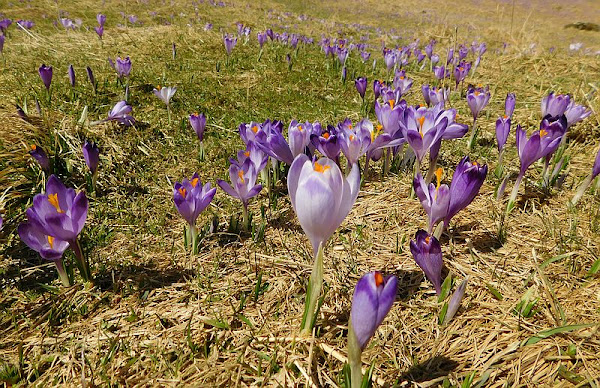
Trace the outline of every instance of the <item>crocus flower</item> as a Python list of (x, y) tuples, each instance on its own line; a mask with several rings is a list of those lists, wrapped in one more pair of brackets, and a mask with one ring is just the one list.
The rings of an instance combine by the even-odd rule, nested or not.
[(430, 182), (429, 187), (419, 172), (414, 179), (413, 184), (415, 192), (424, 209), (428, 216), (428, 232), (432, 234), (433, 228), (436, 224), (447, 216), (450, 199), (450, 193), (448, 185), (444, 184), (441, 184), (442, 169), (438, 168), (436, 172), (437, 182), (437, 186)]
[(48, 157), (43, 148), (34, 144), (29, 148), (31, 148), (29, 152), (31, 156), (35, 158), (38, 162), (44, 171), (49, 172), (50, 166), (50, 162)]
[(553, 91), (546, 96), (542, 99), (541, 105), (542, 117), (546, 117), (547, 115), (554, 116), (552, 117), (563, 115), (567, 109), (571, 101), (570, 95), (560, 95), (562, 94), (555, 95)]
[(448, 74), (445, 67), (443, 66), (435, 66), (433, 70), (435, 77), (439, 80), (441, 80), (449, 76), (448, 75)]
[(468, 276), (458, 287), (455, 291), (450, 299), (444, 320), (443, 324), (447, 324), (454, 316), (458, 310), (461, 304), (461, 302), (464, 297), (468, 280)]
[(63, 266), (62, 259), (63, 252), (70, 246), (68, 242), (54, 237), (47, 234), (44, 230), (34, 223), (30, 222), (26, 222), (19, 225), (18, 229), (18, 233), (22, 241), (30, 248), (38, 252), (43, 259), (54, 262), (55, 265), (60, 278), (64, 286), (69, 286), (70, 282), (69, 278)]
[(85, 162), (92, 174), (95, 174), (97, 170), (99, 162), (99, 150), (97, 146), (94, 142), (89, 142), (86, 140), (82, 148), (82, 150)]
[(489, 103), (490, 98), (489, 87), (484, 88), (480, 87), (475, 88), (471, 87), (467, 92), (466, 98), (470, 109), (474, 119), (476, 119), (483, 108)]
[(543, 119), (540, 130), (533, 133), (528, 140), (525, 131), (518, 125), (516, 131), (516, 144), (521, 164), (520, 171), (523, 175), (532, 163), (554, 152), (558, 147), (566, 130), (566, 116), (560, 116), (560, 119), (551, 123), (548, 119)]
[(471, 68), (471, 63), (466, 62), (462, 61), (464, 62), (461, 62), (455, 67), (454, 72), (454, 76), (456, 84), (456, 87), (458, 87), (458, 84), (464, 80), (468, 74)]
[(508, 93), (505, 102), (505, 115), (509, 118), (511, 118), (515, 108), (516, 101), (515, 94), (513, 93)]
[(367, 119), (363, 119), (354, 127), (349, 128), (343, 131), (339, 131), (341, 148), (350, 166), (358, 162), (359, 158), (367, 153), (371, 142), (371, 134), (373, 130), (373, 124)]
[(233, 49), (237, 43), (237, 37), (230, 36), (228, 35), (224, 35), (223, 39), (226, 50), (228, 56), (230, 55)]
[(509, 135), (511, 123), (511, 120), (509, 116), (505, 115), (505, 116), (499, 118), (496, 122), (496, 134), (498, 150), (500, 153), (503, 150)]
[(355, 80), (355, 86), (359, 94), (364, 101), (364, 99), (367, 85), (367, 79), (363, 77), (360, 77)]
[(294, 159), (292, 152), (289, 145), (285, 139), (282, 133), (278, 127), (270, 126), (265, 139), (264, 138), (264, 142), (258, 143), (258, 146), (268, 155), (277, 160), (291, 165)]
[(288, 128), (288, 143), (292, 154), (294, 159), (299, 155), (305, 153), (308, 146), (310, 142), (310, 137), (314, 128), (310, 122), (303, 123), (299, 123), (294, 119), (290, 124)]
[(45, 86), (48, 91), (49, 89), (51, 84), (52, 78), (52, 71), (53, 71), (51, 66), (47, 66), (43, 64), (39, 67), (38, 71), (41, 79)]
[(104, 30), (104, 27), (102, 26), (97, 26), (99, 27), (94, 27), (94, 29), (100, 39), (102, 39)]
[(267, 36), (266, 32), (258, 32), (257, 34), (257, 38), (260, 48), (262, 49), (264, 44), (267, 40)]
[(115, 62), (113, 62), (110, 58), (108, 59), (111, 66), (116, 71), (119, 78), (128, 77), (130, 74), (132, 66), (132, 63), (129, 56), (123, 59), (119, 57), (116, 58)]
[(417, 264), (423, 271), (428, 280), (433, 284), (437, 294), (440, 295), (441, 291), (443, 262), (442, 256), (441, 247), (437, 239), (423, 230), (418, 230), (415, 236), (415, 240), (411, 240), (410, 245), (410, 249), (414, 259)]
[(105, 25), (106, 17), (106, 16), (100, 13), (98, 13), (96, 17), (97, 21), (99, 26), (103, 27)]
[(397, 278), (394, 276), (384, 276), (379, 272), (375, 271), (367, 274), (360, 278), (356, 286), (354, 291), (350, 316), (351, 321), (350, 325), (352, 334), (357, 339), (360, 349), (363, 350), (390, 310), (396, 298), (397, 286)]
[(153, 89), (153, 93), (160, 99), (168, 106), (169, 106), (170, 100), (174, 95), (177, 89), (176, 87), (165, 87), (157, 86), (157, 87)]
[[(12, 20), (6, 18), (1, 20), (0, 21), (0, 31), (3, 33), (5, 32), (12, 23)], [(3, 35), (5, 34), (1, 34)]]
[(441, 120), (437, 121), (433, 111), (423, 107), (416, 108), (411, 106), (405, 110), (403, 115), (400, 120), (400, 127), (407, 142), (414, 152), (420, 164), (425, 155), (430, 149), (435, 144), (440, 140), (448, 124), (448, 118), (444, 116)]
[(364, 64), (365, 63), (370, 59), (370, 53), (366, 51), (361, 51), (360, 54), (361, 58)]
[(89, 81), (95, 89), (96, 88), (96, 84), (94, 75), (92, 69), (88, 66), (87, 65), (86, 70)]
[(26, 29), (30, 29), (33, 28), (34, 24), (34, 22), (29, 20), (18, 20), (17, 23), (19, 25)]
[(574, 196), (571, 200), (571, 203), (575, 206), (587, 190), (592, 182), (600, 173), (600, 150), (598, 150), (595, 160), (593, 165), (591, 174), (587, 176), (579, 186)]
[(442, 87), (432, 87), (424, 84), (422, 87), (422, 93), (425, 101), (428, 106), (435, 106), (442, 102), (442, 107), (443, 107), (448, 96), (448, 90)]
[(265, 141), (267, 135), (267, 131), (265, 129), (263, 124), (255, 122), (248, 123), (244, 123), (240, 124), (239, 128), (239, 133), (241, 138), (247, 145), (250, 141), (263, 142)]
[(357, 198), (360, 185), (360, 171), (357, 164), (353, 165), (350, 174), (345, 178), (336, 163), (332, 159), (322, 158), (313, 162), (305, 155), (301, 154), (293, 161), (288, 174), (288, 190), (292, 204), (301, 226), (311, 243), (316, 257), (320, 245), (325, 243), (335, 231), (346, 217)]
[(393, 86), (398, 90), (400, 91), (400, 96), (404, 95), (411, 87), (413, 83), (413, 80), (406, 77), (406, 72), (405, 70), (401, 70), (397, 72), (393, 82)]
[(269, 155), (264, 152), (255, 142), (251, 141), (246, 145), (246, 149), (238, 151), (237, 156), (237, 160), (232, 158), (229, 159), (230, 163), (237, 166), (241, 168), (246, 160), (250, 160), (254, 166), (255, 170), (257, 174), (261, 172), (267, 165), (269, 159)]
[(593, 167), (592, 172), (592, 177), (594, 178), (600, 174), (600, 149), (597, 153)]
[(201, 143), (203, 141), (203, 137), (206, 124), (206, 116), (203, 114), (198, 115), (196, 112), (195, 114), (191, 114), (189, 117), (189, 121), (191, 126), (197, 135)]
[(119, 101), (112, 109), (109, 114), (105, 121), (116, 121), (125, 126), (130, 126), (135, 123), (135, 119), (129, 114), (133, 111), (131, 105), (128, 105), (126, 101)]
[(311, 141), (313, 146), (321, 152), (321, 154), (330, 159), (334, 160), (338, 160), (341, 149), (341, 144), (339, 140), (334, 127), (329, 125), (321, 134), (317, 135), (315, 134), (311, 135)]
[(72, 63), (70, 66), (69, 64), (68, 73), (69, 82), (72, 88), (73, 87), (75, 86), (75, 74), (74, 69)]
[(578, 122), (588, 117), (592, 112), (584, 106), (575, 104), (575, 103), (572, 99), (564, 113), (566, 117), (567, 121), (567, 127), (569, 128)]
[(248, 203), (251, 198), (259, 194), (262, 189), (262, 185), (256, 184), (257, 172), (251, 160), (247, 159), (242, 165), (231, 164), (229, 170), (229, 174), (232, 185), (222, 180), (217, 181), (218, 185), (228, 194), (235, 198), (239, 199), (243, 205), (243, 215), (244, 227), (248, 227)]
[(447, 228), (451, 219), (460, 211), (471, 203), (478, 193), (487, 175), (488, 169), (488, 165), (480, 165), (476, 162), (471, 163), (467, 155), (458, 164), (452, 178), (450, 186), (450, 199), (447, 216), (444, 219), (444, 227)]
[(212, 200), (216, 192), (216, 188), (211, 188), (210, 183), (202, 184), (196, 172), (189, 181), (186, 177), (181, 183), (177, 182), (174, 184), (173, 197), (176, 208), (183, 218), (187, 221), (190, 226), (195, 226), (197, 218), (201, 212), (205, 210)]
[(0, 34), (0, 55), (3, 51), (3, 49), (5, 41), (5, 36)]

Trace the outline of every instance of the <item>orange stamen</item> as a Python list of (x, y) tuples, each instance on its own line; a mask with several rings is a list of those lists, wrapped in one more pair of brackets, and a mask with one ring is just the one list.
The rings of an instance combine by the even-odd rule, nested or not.
[(328, 165), (322, 165), (318, 162), (315, 162), (314, 167), (314, 171), (316, 171), (320, 173), (323, 173), (329, 169), (330, 169), (330, 166)]
[(443, 170), (441, 167), (437, 169), (435, 173), (437, 181), (437, 185), (436, 190), (439, 189), (441, 182), (441, 178), (443, 174)]
[(199, 181), (199, 178), (194, 178), (191, 182), (192, 187), (194, 187), (194, 189), (197, 185)]
[(58, 198), (58, 194), (56, 193), (54, 194), (49, 194), (48, 196), (48, 200), (51, 205), (56, 209), (58, 213), (64, 213), (64, 211), (60, 209)]
[(404, 80), (406, 78), (404, 76), (400, 76), (399, 78), (400, 80)]
[(178, 189), (179, 194), (185, 199), (187, 192), (185, 188), (183, 187), (182, 187)]
[(323, 138), (328, 139), (329, 139), (330, 135), (329, 133), (325, 132), (322, 136)]
[(375, 272), (374, 276), (376, 287), (383, 285), (384, 281), (383, 277), (380, 272)]
[(477, 96), (481, 93), (479, 91), (475, 91), (474, 94), (476, 96)]
[(422, 116), (417, 119), (419, 123), (421, 130), (424, 124), (425, 118), (426, 117)]
[(50, 236), (47, 236), (47, 240), (49, 244), (51, 249), (53, 249), (54, 237)]
[(35, 151), (37, 147), (35, 144), (32, 144), (30, 147), (32, 151)]
[(302, 126), (300, 125), (297, 126), (297, 127), (300, 132), (304, 131), (303, 130)]
[(249, 151), (245, 151), (244, 154), (247, 158), (248, 157), (250, 156), (250, 152)]
[(430, 242), (430, 236), (428, 236), (425, 238), (425, 241), (428, 245)]
[(548, 133), (546, 130), (542, 129), (540, 131), (540, 138), (544, 138), (543, 137), (549, 134)]
[(250, 129), (255, 133), (259, 132), (258, 131), (258, 127), (256, 126), (254, 126)]
[(238, 176), (240, 181), (243, 183), (245, 182), (244, 175), (243, 171), (241, 170), (239, 171), (238, 172)]
[(355, 136), (354, 135), (350, 135), (349, 138), (350, 141), (354, 141)]
[(395, 101), (391, 99), (389, 100), (388, 101), (388, 102), (390, 106), (390, 108), (394, 109), (392, 108), (394, 108)]

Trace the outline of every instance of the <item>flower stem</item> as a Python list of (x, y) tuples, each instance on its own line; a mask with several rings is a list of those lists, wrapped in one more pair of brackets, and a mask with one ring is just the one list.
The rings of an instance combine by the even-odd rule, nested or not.
[(352, 327), (351, 319), (349, 319), (348, 330), (348, 362), (350, 367), (351, 373), (351, 377), (350, 388), (360, 388), (362, 383), (363, 376), (362, 371), (362, 363), (361, 359), (362, 351), (359, 346), (357, 338)]
[(67, 287), (71, 286), (71, 280), (70, 280), (68, 275), (64, 268), (62, 258), (59, 259), (54, 261), (60, 279), (63, 286)]
[(439, 154), (432, 159), (430, 159), (430, 163), (427, 175), (425, 180), (428, 185), (432, 180), (436, 170), (437, 162), (439, 155)]
[[(418, 155), (415, 159), (414, 170), (413, 178), (413, 182), (419, 172), (420, 174), (420, 165), (421, 163), (418, 157)], [(415, 193), (414, 186), (411, 181), (411, 191), (410, 198), (413, 199), (415, 198)]]
[(189, 228), (189, 232), (191, 239), (192, 250), (191, 251), (194, 256), (198, 253), (198, 228), (194, 225), (190, 225)]
[(520, 172), (516, 180), (507, 205), (506, 211), (506, 215), (507, 215), (511, 212), (514, 207), (514, 205), (516, 198), (518, 194), (519, 187), (524, 176), (524, 172)]
[(249, 216), (248, 211), (247, 204), (244, 203), (243, 206), (243, 223), (242, 228), (244, 231), (248, 231), (249, 229)]
[(87, 282), (91, 281), (91, 276), (88, 262), (87, 261), (83, 254), (80, 243), (78, 239), (73, 242), (69, 244), (74, 253), (81, 273), (82, 278)]
[(320, 243), (317, 251), (312, 272), (308, 284), (305, 305), (305, 309), (301, 326), (301, 335), (310, 335), (314, 326), (316, 319), (318, 298), (320, 296), (323, 284), (323, 243)]
[(573, 206), (575, 206), (589, 187), (592, 181), (592, 175), (588, 175), (582, 182), (579, 186), (574, 196), (570, 201)]
[(471, 136), (469, 142), (469, 150), (472, 150), (474, 147), (477, 135), (477, 129), (478, 129), (476, 125), (476, 116), (473, 121), (473, 126)]

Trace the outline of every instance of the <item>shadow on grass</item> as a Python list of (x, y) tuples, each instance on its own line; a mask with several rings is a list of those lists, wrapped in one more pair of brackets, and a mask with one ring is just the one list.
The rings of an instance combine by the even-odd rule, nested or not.
[(103, 291), (114, 290), (117, 292), (125, 287), (129, 283), (134, 285), (134, 288), (140, 291), (149, 291), (169, 286), (175, 283), (183, 282), (196, 275), (193, 270), (179, 267), (159, 268), (151, 264), (145, 265), (129, 265), (118, 268), (108, 269), (96, 275), (94, 279), (94, 284)]
[(398, 377), (396, 384), (404, 382), (410, 382), (421, 383), (433, 380), (440, 377), (446, 376), (458, 367), (459, 363), (444, 356), (438, 355), (418, 364), (415, 365)]
[(399, 270), (392, 274), (398, 278), (398, 288), (396, 298), (396, 300), (405, 301), (409, 301), (419, 288), (424, 279), (424, 275), (422, 271), (415, 270), (411, 271), (403, 270)]

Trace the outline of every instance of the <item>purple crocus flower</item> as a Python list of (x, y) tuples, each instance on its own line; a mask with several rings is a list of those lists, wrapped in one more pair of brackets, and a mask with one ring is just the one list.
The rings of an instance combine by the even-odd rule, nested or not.
[(382, 104), (378, 101), (375, 102), (375, 106), (374, 108), (376, 117), (383, 127), (384, 132), (393, 135), (399, 131), (400, 127), (399, 120), (401, 116), (404, 111), (404, 104), (396, 104), (396, 98), (385, 101), (386, 102)]
[(237, 156), (237, 160), (232, 158), (229, 159), (230, 163), (237, 166), (241, 168), (246, 160), (250, 160), (254, 166), (255, 170), (257, 174), (261, 172), (266, 166), (270, 157), (254, 142), (252, 141), (246, 145), (246, 149), (238, 151)]
[(600, 173), (600, 148), (596, 156), (592, 171), (592, 179), (599, 175)]
[(96, 84), (94, 75), (92, 69), (88, 66), (87, 65), (86, 70), (89, 81), (95, 89), (96, 88)]
[(279, 127), (277, 126), (269, 126), (269, 130), (265, 139), (263, 142), (257, 144), (266, 154), (277, 160), (291, 165), (294, 159), (292, 152)]
[(260, 48), (262, 49), (264, 44), (267, 40), (267, 34), (264, 32), (258, 32), (257, 34), (257, 38)]
[(30, 29), (34, 27), (34, 22), (29, 20), (19, 20), (18, 19), (17, 24), (24, 28), (29, 30)]
[(469, 63), (462, 61), (464, 62), (461, 62), (455, 67), (454, 72), (454, 76), (456, 84), (456, 87), (458, 87), (458, 84), (464, 80), (468, 74), (471, 68), (471, 63)]
[(264, 125), (260, 123), (252, 122), (250, 123), (244, 123), (240, 124), (239, 128), (239, 133), (241, 138), (245, 144), (247, 144), (252, 141), (260, 142), (264, 142), (266, 138), (267, 134), (267, 130), (266, 130)]
[(212, 200), (216, 192), (216, 188), (211, 188), (210, 182), (202, 185), (197, 173), (195, 173), (189, 181), (186, 177), (181, 183), (177, 182), (174, 184), (173, 197), (175, 205), (178, 211), (191, 227), (194, 227), (197, 219), (200, 213), (205, 210)]
[[(5, 32), (12, 23), (12, 20), (6, 18), (1, 20), (0, 21), (0, 31), (3, 33)], [(5, 34), (1, 34), (3, 35)]]
[(355, 86), (359, 94), (363, 100), (365, 96), (367, 84), (367, 79), (363, 77), (360, 77), (355, 80)]
[(47, 66), (43, 64), (39, 67), (38, 71), (41, 79), (45, 86), (48, 91), (49, 89), (51, 84), (53, 71), (52, 66)]
[(92, 174), (95, 174), (97, 170), (99, 162), (99, 150), (97, 146), (94, 142), (89, 142), (86, 140), (82, 148), (83, 155), (86, 163)]
[(518, 125), (516, 131), (516, 144), (521, 164), (520, 174), (524, 174), (531, 164), (538, 160), (551, 154), (557, 149), (560, 144), (562, 137), (565, 133), (567, 124), (564, 114), (558, 121), (551, 122), (547, 119), (543, 119), (540, 130), (533, 133), (528, 140), (525, 131)]
[(403, 115), (400, 119), (400, 127), (404, 137), (411, 148), (417, 157), (419, 163), (422, 162), (423, 158), (433, 145), (441, 139), (448, 124), (448, 118), (444, 117), (438, 121), (433, 111), (421, 106), (417, 108), (410, 106), (405, 110)]
[(97, 26), (99, 27), (94, 27), (94, 29), (100, 39), (102, 39), (103, 38), (104, 28), (103, 26)]
[(432, 183), (428, 185), (420, 173), (414, 178), (413, 185), (416, 194), (424, 209), (428, 216), (428, 232), (432, 233), (435, 225), (447, 216), (450, 199), (450, 193), (448, 185), (444, 184), (441, 184), (441, 178), (443, 171), (441, 167), (436, 170), (437, 186)]
[(129, 56), (123, 59), (119, 57), (116, 58), (115, 62), (114, 62), (109, 58), (108, 60), (112, 68), (116, 71), (119, 78), (128, 77), (130, 74), (132, 66), (132, 64)]
[(226, 50), (228, 56), (232, 54), (231, 53), (233, 49), (237, 43), (237, 37), (235, 37), (228, 35), (224, 35), (223, 39)]
[(203, 137), (206, 124), (206, 116), (203, 114), (194, 113), (196, 114), (191, 114), (189, 117), (189, 121), (191, 126), (197, 135), (201, 143), (203, 141)]
[(443, 108), (448, 95), (448, 90), (442, 87), (431, 87), (425, 84), (422, 87), (422, 93), (425, 101), (428, 106), (435, 106), (441, 103)]
[(248, 202), (253, 197), (259, 194), (262, 189), (262, 185), (256, 184), (257, 172), (254, 165), (250, 159), (246, 159), (241, 165), (231, 164), (229, 170), (229, 174), (232, 185), (222, 180), (217, 181), (218, 185), (228, 194), (242, 202), (244, 211), (244, 227), (247, 227), (248, 218), (247, 213)]
[(76, 82), (74, 69), (72, 63), (70, 66), (69, 64), (68, 73), (69, 82), (72, 88), (73, 86), (74, 88)]
[(571, 101), (570, 95), (560, 95), (562, 94), (555, 95), (553, 91), (546, 96), (542, 99), (541, 105), (542, 117), (546, 117), (547, 115), (554, 116), (552, 117), (563, 115), (567, 109)]
[(575, 103), (572, 99), (564, 113), (566, 117), (567, 121), (567, 128), (569, 128), (578, 122), (588, 117), (592, 112), (584, 106), (575, 104)]
[(310, 137), (313, 132), (313, 126), (310, 122), (302, 123), (298, 123), (297, 120), (293, 120), (290, 124), (288, 128), (288, 143), (294, 159), (299, 155), (305, 153), (310, 143)]
[(367, 344), (390, 310), (395, 300), (397, 291), (397, 278), (394, 276), (388, 276), (384, 277), (381, 273), (376, 271), (367, 274), (361, 277), (357, 283), (353, 296), (350, 318), (351, 333), (348, 335), (354, 335), (361, 350), (365, 348)]
[(30, 248), (38, 252), (43, 259), (54, 262), (61, 281), (64, 286), (69, 286), (70, 282), (69, 278), (63, 266), (62, 260), (62, 256), (65, 250), (69, 247), (69, 243), (47, 234), (44, 230), (34, 223), (30, 222), (26, 222), (19, 225), (18, 229), (18, 233), (22, 241)]
[(512, 115), (514, 111), (516, 102), (515, 94), (513, 93), (508, 93), (505, 102), (505, 116), (512, 119)]
[(490, 98), (489, 87), (484, 88), (480, 87), (475, 87), (477, 88), (470, 87), (466, 95), (467, 101), (472, 114), (474, 119), (476, 119), (481, 111), (489, 102)]
[(339, 140), (334, 127), (329, 126), (319, 135), (315, 134), (311, 135), (311, 141), (313, 146), (321, 152), (321, 154), (332, 160), (338, 160), (341, 149), (341, 144)]
[(410, 241), (410, 249), (414, 259), (417, 264), (423, 271), (428, 280), (433, 284), (437, 294), (441, 295), (442, 275), (443, 263), (441, 247), (437, 239), (423, 230), (416, 231), (415, 240)]
[(96, 17), (98, 24), (100, 27), (104, 27), (106, 19), (106, 16), (100, 13), (98, 13)]
[(370, 53), (366, 51), (361, 51), (360, 54), (361, 58), (364, 64), (365, 63), (370, 59)]
[(34, 144), (29, 148), (31, 148), (29, 152), (31, 156), (35, 158), (38, 162), (44, 171), (49, 172), (50, 168), (50, 162), (48, 157), (43, 148)]
[(386, 66), (388, 70), (392, 69), (396, 63), (396, 55), (394, 51), (387, 49), (384, 52), (384, 61)]
[(447, 228), (451, 219), (460, 211), (471, 203), (478, 193), (487, 175), (488, 169), (488, 165), (480, 165), (476, 162), (471, 163), (467, 155), (458, 164), (452, 178), (450, 186), (450, 199), (447, 216), (444, 219), (444, 227)]
[(373, 85), (373, 89), (375, 97), (375, 101), (380, 96), (382, 88), (385, 88), (386, 86), (383, 80), (374, 80)]
[(176, 87), (165, 87), (157, 86), (157, 87), (153, 89), (153, 93), (160, 99), (168, 106), (169, 106), (170, 100), (174, 95), (177, 89)]
[(405, 70), (401, 70), (396, 73), (393, 83), (394, 88), (395, 88), (400, 91), (400, 96), (404, 95), (411, 87), (413, 83), (413, 80), (406, 77), (406, 72)]
[(316, 257), (320, 245), (325, 243), (340, 225), (350, 211), (357, 198), (360, 185), (360, 170), (357, 164), (353, 165), (348, 177), (344, 177), (337, 164), (332, 159), (322, 158), (313, 162), (305, 155), (301, 154), (293, 161), (288, 174), (288, 190), (292, 204), (302, 228), (311, 242)]
[(371, 141), (371, 135), (373, 131), (373, 124), (367, 119), (363, 119), (354, 127), (350, 127), (345, 130), (338, 132), (340, 137), (341, 149), (350, 165), (357, 163), (360, 157), (368, 152)]
[(109, 114), (105, 121), (116, 121), (125, 126), (131, 126), (135, 123), (135, 119), (129, 114), (133, 111), (131, 105), (128, 105), (126, 101), (119, 101), (112, 109)]
[(433, 70), (435, 77), (439, 80), (441, 80), (447, 77), (448, 76), (445, 66), (435, 66)]
[(0, 35), (0, 54), (2, 54), (5, 41), (5, 36), (1, 34)]
[(511, 123), (511, 120), (509, 116), (505, 115), (505, 116), (499, 118), (496, 122), (496, 134), (498, 150), (500, 153), (503, 150), (509, 135)]
[(438, 63), (440, 58), (439, 55), (435, 54), (433, 54), (430, 59), (431, 63), (432, 64), (434, 64)]

